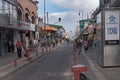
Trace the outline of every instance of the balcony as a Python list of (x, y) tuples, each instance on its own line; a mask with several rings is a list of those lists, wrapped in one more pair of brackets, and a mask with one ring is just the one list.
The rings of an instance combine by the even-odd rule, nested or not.
[(34, 24), (22, 21), (18, 21), (18, 25), (17, 28), (21, 30), (26, 30), (35, 31), (35, 25)]
[(0, 14), (0, 26), (3, 27), (12, 28), (16, 28), (17, 24), (17, 19), (16, 19), (10, 15), (8, 14)]

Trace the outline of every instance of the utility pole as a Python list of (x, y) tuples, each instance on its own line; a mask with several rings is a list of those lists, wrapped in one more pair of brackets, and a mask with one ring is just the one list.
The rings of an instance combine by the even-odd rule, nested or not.
[(47, 24), (49, 24), (49, 16), (47, 11)]
[[(44, 28), (46, 29), (46, 1), (44, 0)], [(46, 31), (45, 32), (45, 40), (46, 38)]]

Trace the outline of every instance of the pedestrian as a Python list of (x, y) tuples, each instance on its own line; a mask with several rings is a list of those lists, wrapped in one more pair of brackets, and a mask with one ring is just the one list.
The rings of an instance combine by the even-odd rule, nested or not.
[(15, 47), (13, 41), (11, 44), (11, 49), (12, 53), (14, 53)]
[(82, 51), (82, 40), (81, 39), (77, 39), (76, 43), (77, 51), (78, 49), (78, 53), (79, 55)]
[(9, 40), (7, 46), (8, 44), (8, 53), (12, 51), (11, 50), (12, 42), (10, 41)]
[(18, 59), (22, 57), (21, 53), (22, 49), (22, 43), (19, 41), (18, 40), (16, 44), (17, 50), (17, 55)]
[(87, 51), (88, 49), (88, 42), (86, 41), (84, 41), (84, 50)]

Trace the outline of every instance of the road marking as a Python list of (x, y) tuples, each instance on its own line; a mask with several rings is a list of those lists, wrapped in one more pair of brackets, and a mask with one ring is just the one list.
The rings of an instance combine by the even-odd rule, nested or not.
[(91, 68), (96, 76), (97, 80), (107, 80), (99, 70), (99, 68), (98, 70), (96, 66), (90, 58), (84, 54), (83, 54), (86, 59), (87, 59), (89, 63)]

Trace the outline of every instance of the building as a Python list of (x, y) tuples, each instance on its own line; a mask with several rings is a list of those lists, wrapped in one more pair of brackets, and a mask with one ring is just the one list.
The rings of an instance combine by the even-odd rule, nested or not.
[(97, 42), (97, 46), (93, 49), (96, 49), (97, 51), (96, 58), (97, 56), (96, 60), (98, 64), (103, 67), (103, 66), (106, 67), (111, 66), (109, 67), (115, 66), (113, 67), (118, 66), (120, 66), (120, 61), (119, 63), (120, 57), (119, 59), (120, 55), (119, 56), (120, 48), (120, 39), (119, 37), (120, 33), (119, 28), (120, 30), (120, 23), (119, 25), (120, 17), (120, 7), (119, 9), (120, 5), (120, 1), (118, 0), (100, 0), (100, 6), (94, 11), (93, 16), (94, 21), (95, 19), (95, 25), (96, 23), (95, 28), (96, 28), (94, 32), (95, 33), (94, 37), (96, 37), (94, 41)]
[(6, 53), (10, 52), (10, 47), (8, 45), (9, 40), (10, 41), (14, 44), (14, 42), (16, 38), (17, 34), (16, 36), (16, 30), (18, 29), (17, 26), (17, 5), (16, 0), (0, 0), (0, 55), (4, 55)]
[(24, 48), (30, 47), (29, 46), (29, 41), (33, 39), (35, 39), (35, 29), (37, 22), (37, 7), (38, 1), (36, 0), (0, 0), (0, 55), (3, 55), (12, 51), (12, 50), (9, 45), (9, 42), (13, 42), (11, 43), (15, 46), (17, 41), (20, 40), (24, 45), (23, 44)]
[(17, 0), (17, 5), (18, 5), (17, 9), (18, 25), (19, 30), (18, 31), (19, 34), (17, 35), (19, 36), (18, 39), (21, 40), (24, 45), (22, 46), (25, 48), (29, 48), (29, 42), (35, 39), (35, 34), (36, 34), (35, 30), (37, 26), (36, 27), (37, 23), (37, 18), (38, 20), (37, 16), (38, 18), (37, 13), (37, 8), (38, 10), (37, 6), (38, 2), (37, 0)]

